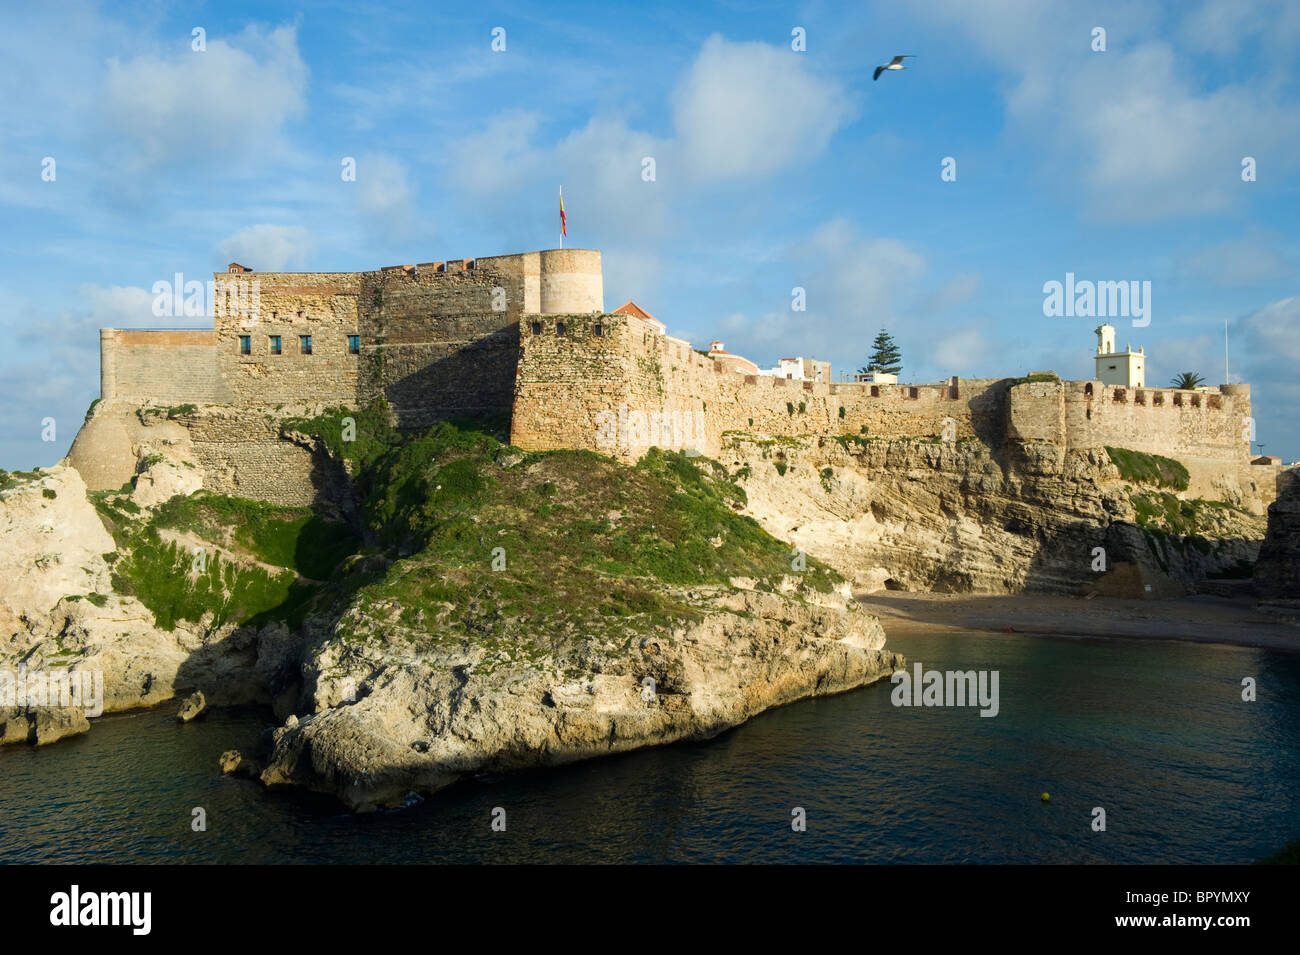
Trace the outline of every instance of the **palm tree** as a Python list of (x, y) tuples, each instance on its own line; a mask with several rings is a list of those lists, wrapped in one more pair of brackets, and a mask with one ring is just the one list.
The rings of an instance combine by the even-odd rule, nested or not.
[(1198, 373), (1186, 371), (1176, 376), (1170, 381), (1173, 388), (1183, 390), (1193, 390), (1204, 383), (1205, 379)]

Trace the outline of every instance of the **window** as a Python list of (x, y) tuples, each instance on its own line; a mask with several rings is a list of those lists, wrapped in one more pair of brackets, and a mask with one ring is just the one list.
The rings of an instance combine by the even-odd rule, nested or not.
[(239, 338), (239, 353), (242, 355), (247, 355), (251, 354), (251, 336), (247, 335), (241, 335)]
[(269, 336), (270, 352), (273, 355), (279, 355), (282, 353), (281, 336), (274, 335)]
[(565, 323), (561, 322), (556, 322), (556, 332), (557, 336), (564, 336), (566, 333), (566, 327)]
[(348, 350), (349, 354), (359, 354), (360, 346), (360, 335), (347, 335), (348, 345)]
[(308, 355), (312, 354), (312, 335), (300, 335), (300, 353), (303, 354)]
[(871, 397), (879, 397), (880, 393), (879, 386), (875, 385), (870, 386), (870, 391)]
[[(601, 323), (595, 323), (593, 328), (593, 332), (596, 337), (603, 337), (603, 328)], [(681, 357), (680, 354), (680, 349), (679, 352), (679, 357)]]
[(542, 326), (540, 322), (534, 321), (531, 325), (532, 334), (536, 336), (540, 335), (542, 331)]

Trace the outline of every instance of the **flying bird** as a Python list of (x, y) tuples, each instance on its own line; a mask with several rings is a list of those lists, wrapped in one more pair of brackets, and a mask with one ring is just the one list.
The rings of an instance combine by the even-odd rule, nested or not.
[(893, 71), (906, 69), (902, 62), (906, 58), (915, 58), (915, 55), (896, 55), (888, 64), (877, 66), (874, 72), (873, 81), (877, 80), (883, 71), (889, 70)]

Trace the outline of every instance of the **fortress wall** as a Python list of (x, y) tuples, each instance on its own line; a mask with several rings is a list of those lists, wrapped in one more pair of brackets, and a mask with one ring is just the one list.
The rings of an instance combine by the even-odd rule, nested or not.
[(357, 397), (363, 404), (382, 393), (393, 406), (402, 427), (421, 427), (452, 417), (510, 415), (519, 356), (519, 325), (526, 297), (523, 274), (485, 265), (486, 260), (476, 260), (474, 269), (464, 260), (418, 266), (414, 276), (398, 268), (363, 274), (358, 302), (358, 323), (362, 349)]
[[(775, 436), (864, 434), (875, 437), (939, 436), (950, 418), (957, 438), (1000, 427), (1001, 406), (996, 399), (998, 380), (959, 380), (940, 385), (869, 385), (804, 382), (732, 372), (678, 340), (655, 333), (649, 325), (631, 316), (566, 316), (566, 336), (558, 337), (550, 320), (538, 336), (524, 330), (511, 441), (524, 448), (582, 447), (633, 460), (649, 445), (695, 449), (706, 455), (718, 455), (728, 430)], [(606, 334), (596, 338), (593, 329), (598, 322)]]
[(192, 444), (192, 452), (202, 471), (205, 489), (217, 493), (250, 498), (288, 506), (307, 506), (317, 502), (324, 479), (317, 471), (311, 451), (279, 437), (279, 423), (255, 412), (239, 412), (231, 409), (229, 413), (197, 416), (185, 420)]
[(1189, 495), (1215, 498), (1238, 493), (1267, 502), (1272, 492), (1250, 470), (1248, 445), (1243, 436), (1243, 421), (1251, 416), (1249, 385), (1222, 386), (1220, 391), (1192, 392), (1158, 388), (1128, 388), (1093, 382), (1064, 382), (1064, 411), (1068, 446), (1072, 449), (1120, 447), (1176, 458), (1190, 470)]
[[(524, 322), (511, 421), (511, 444), (531, 450), (583, 448), (614, 454), (607, 415), (617, 416), (619, 407), (629, 402), (629, 381), (626, 372), (630, 351), (628, 323), (619, 316), (582, 314), (530, 317)], [(566, 334), (557, 335), (557, 327), (563, 322)], [(595, 335), (596, 325), (601, 325), (601, 335)]]
[[(355, 273), (219, 273), (213, 277), (217, 288), (215, 327), (217, 343), (217, 365), (231, 392), (231, 403), (245, 407), (280, 402), (354, 403), (356, 399), (358, 357), (349, 353), (347, 336), (357, 334), (357, 299), (361, 276)], [(312, 335), (312, 354), (301, 353), (299, 335)], [(251, 354), (242, 356), (238, 345), (241, 334), (250, 336)], [(282, 353), (272, 355), (270, 336), (281, 336)]]
[(100, 329), (101, 399), (117, 398), (164, 403), (219, 403), (230, 400), (230, 394), (218, 372), (216, 340), (212, 330), (172, 330), (168, 331)]

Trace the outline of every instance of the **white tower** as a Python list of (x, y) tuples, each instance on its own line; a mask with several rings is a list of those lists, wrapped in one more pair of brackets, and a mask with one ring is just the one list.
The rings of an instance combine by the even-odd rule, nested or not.
[(1096, 358), (1096, 379), (1107, 385), (1130, 387), (1144, 387), (1145, 355), (1142, 347), (1135, 353), (1128, 344), (1124, 352), (1115, 352), (1115, 328), (1108, 324), (1103, 324), (1094, 330), (1098, 338)]

